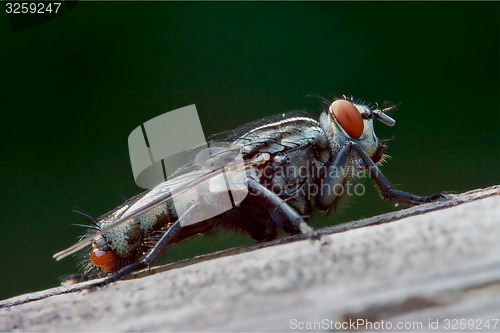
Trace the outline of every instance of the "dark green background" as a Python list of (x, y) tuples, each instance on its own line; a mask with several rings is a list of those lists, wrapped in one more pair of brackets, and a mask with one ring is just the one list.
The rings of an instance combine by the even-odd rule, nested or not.
[[(0, 22), (1, 138), (0, 244), (1, 262), (0, 299), (57, 285), (59, 276), (77, 271), (75, 260), (54, 261), (52, 254), (74, 243), (83, 230), (69, 224), (85, 222), (70, 210), (79, 207), (97, 216), (122, 203), (119, 194), (131, 196), (141, 191), (134, 184), (128, 154), (127, 137), (136, 126), (157, 115), (190, 104), (196, 104), (206, 135), (230, 129), (267, 115), (305, 108), (317, 113), (319, 102), (303, 97), (310, 92), (330, 97), (347, 94), (371, 103), (389, 100), (402, 106), (392, 115), (398, 122), (392, 129), (377, 123), (378, 137), (393, 137), (388, 152), (393, 158), (383, 168), (384, 173), (399, 188), (419, 194), (429, 194), (444, 190), (463, 191), (499, 183), (499, 2), (475, 3), (359, 3), (289, 3), (136, 3), (132, 2), (98, 3), (79, 2), (72, 10), (49, 22), (14, 34), (4, 13)], [(368, 195), (350, 200), (338, 213), (316, 220), (316, 226), (341, 222), (390, 211), (394, 206), (380, 200), (370, 183), (366, 182)], [(172, 260), (251, 242), (244, 236), (230, 233), (219, 237), (200, 238), (170, 249), (168, 259)]]

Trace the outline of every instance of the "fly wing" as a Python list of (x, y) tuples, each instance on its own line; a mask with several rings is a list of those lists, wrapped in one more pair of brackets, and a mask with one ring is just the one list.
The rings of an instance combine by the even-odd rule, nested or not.
[[(121, 210), (119, 214), (114, 215), (114, 220), (98, 232), (83, 238), (72, 246), (55, 254), (54, 259), (59, 260), (90, 245), (95, 237), (106, 232), (119, 225), (135, 218), (151, 209), (180, 197), (188, 197), (194, 187), (204, 184), (206, 196), (218, 197), (222, 192), (230, 190), (233, 198), (233, 203), (237, 204), (243, 200), (247, 194), (246, 175), (249, 170), (248, 166), (261, 164), (268, 158), (270, 153), (288, 149), (297, 149), (317, 137), (321, 131), (318, 122), (308, 117), (290, 117), (290, 113), (280, 115), (277, 119), (265, 119), (260, 127), (257, 123), (251, 124), (250, 129), (246, 127), (234, 131), (225, 139), (215, 139), (210, 142), (210, 148), (203, 149), (194, 157), (192, 161), (172, 174), (173, 178), (162, 183), (146, 194), (130, 207)], [(292, 131), (288, 134), (287, 141), (282, 139), (282, 133)], [(295, 123), (302, 125), (293, 127)], [(296, 140), (299, 135), (301, 140)], [(245, 154), (245, 160), (241, 155)], [(264, 151), (262, 147), (267, 147)]]
[(246, 175), (246, 166), (252, 162), (250, 161), (245, 162), (239, 155), (239, 149), (229, 149), (226, 147), (206, 148), (211, 151), (202, 150), (194, 159), (193, 164), (197, 169), (181, 175), (161, 183), (147, 193), (126, 210), (111, 224), (102, 229), (98, 232), (83, 238), (71, 247), (57, 253), (53, 256), (56, 260), (60, 260), (67, 256), (79, 251), (90, 245), (95, 237), (106, 232), (119, 225), (135, 218), (151, 209), (167, 202), (172, 202), (177, 198), (201, 184), (205, 182), (211, 191), (218, 192), (230, 190), (237, 201), (241, 201), (245, 197), (240, 194), (247, 190), (246, 183), (246, 177), (241, 175)]

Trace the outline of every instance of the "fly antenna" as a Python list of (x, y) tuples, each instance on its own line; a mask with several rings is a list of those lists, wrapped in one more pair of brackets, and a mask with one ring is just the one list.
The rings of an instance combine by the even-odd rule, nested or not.
[[(397, 109), (401, 103), (397, 104), (396, 104), (388, 106), (389, 107), (384, 107), (381, 111), (385, 112), (384, 113), (393, 111)], [(378, 105), (377, 108), (378, 110)]]
[(399, 104), (393, 105), (386, 107), (381, 110), (378, 108), (378, 104), (375, 105), (377, 105), (377, 109), (373, 110), (373, 115), (381, 122), (389, 126), (393, 126), (395, 124), (395, 120), (386, 114), (385, 112), (389, 112), (396, 109), (397, 108)]
[(395, 124), (395, 120), (384, 113), (383, 111), (379, 110), (374, 110), (373, 113), (376, 118), (381, 122), (389, 126), (393, 126)]

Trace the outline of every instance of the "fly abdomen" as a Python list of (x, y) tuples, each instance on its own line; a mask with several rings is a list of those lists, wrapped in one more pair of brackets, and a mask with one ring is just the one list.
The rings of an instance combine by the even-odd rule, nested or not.
[(154, 231), (161, 229), (169, 222), (166, 205), (165, 203), (154, 207), (137, 217), (132, 219), (127, 223), (123, 223), (100, 235), (105, 238), (108, 244), (120, 257), (124, 258), (129, 257), (142, 240), (150, 235)]
[(99, 226), (101, 230), (109, 229), (94, 238), (89, 256), (91, 264), (88, 268), (92, 268), (91, 265), (101, 268), (104, 272), (116, 271), (127, 263), (136, 259), (141, 256), (146, 249), (146, 241), (160, 230), (168, 228), (169, 224), (177, 219), (175, 209), (167, 207), (167, 203), (163, 203), (148, 210), (141, 214), (111, 228), (108, 228), (114, 224), (133, 209), (134, 205), (126, 204), (115, 212), (103, 218)]

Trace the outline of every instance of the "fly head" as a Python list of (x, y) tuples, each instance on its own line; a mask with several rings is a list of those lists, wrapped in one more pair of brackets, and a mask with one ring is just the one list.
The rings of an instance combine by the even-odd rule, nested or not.
[(372, 110), (369, 106), (355, 103), (350, 99), (345, 98), (337, 99), (330, 103), (320, 119), (324, 129), (330, 135), (332, 146), (340, 149), (346, 142), (351, 141), (357, 143), (372, 159), (376, 163), (383, 159), (383, 153), (386, 147), (385, 144), (386, 140), (379, 140), (375, 133), (373, 123), (374, 118), (389, 126), (393, 126), (395, 123), (394, 119), (386, 115), (384, 111), (388, 111), (393, 108), (388, 108), (381, 110), (377, 108)]

